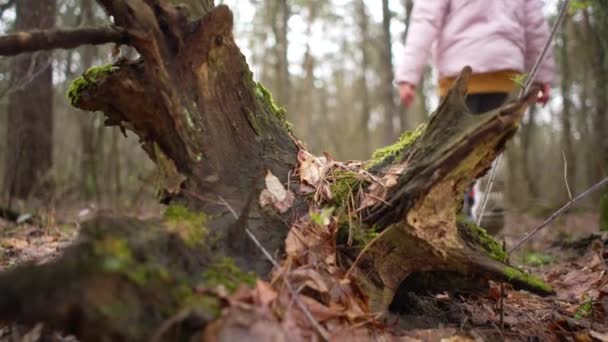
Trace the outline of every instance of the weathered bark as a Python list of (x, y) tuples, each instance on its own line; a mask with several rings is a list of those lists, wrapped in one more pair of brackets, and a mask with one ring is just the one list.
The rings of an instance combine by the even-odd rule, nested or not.
[[(141, 1), (132, 1), (134, 8), (141, 9), (134, 14), (109, 7), (117, 22), (122, 22), (127, 30), (134, 30), (134, 45), (144, 58), (138, 61), (121, 61), (115, 65), (91, 70), (73, 84), (69, 94), (73, 104), (83, 109), (103, 111), (107, 116), (106, 124), (130, 129), (139, 135), (143, 148), (159, 167), (165, 181), (162, 187), (166, 201), (182, 201), (197, 209), (219, 217), (209, 225), (214, 228), (225, 227), (233, 219), (225, 214), (234, 210), (240, 214), (245, 207), (247, 195), (262, 185), (263, 176), (268, 169), (285, 181), (289, 171), (294, 168), (297, 149), (285, 123), (283, 111), (276, 106), (267, 91), (253, 81), (251, 73), (232, 36), (232, 13), (224, 6), (219, 6), (209, 13), (198, 23), (184, 26), (180, 12), (162, 2), (158, 2), (156, 13)], [(256, 204), (247, 215), (252, 218), (250, 227), (262, 240), (269, 249), (275, 250), (282, 245), (282, 235), (274, 235), (279, 217), (262, 212)], [(259, 254), (255, 269), (262, 273), (269, 266)], [(230, 241), (233, 245), (225, 247), (239, 252), (240, 241)], [(159, 24), (168, 22), (174, 25), (166, 27)], [(279, 224), (284, 234), (288, 228)], [(242, 262), (251, 258), (240, 256)]]
[(509, 281), (517, 287), (524, 288), (541, 293), (549, 293), (553, 290), (540, 282), (530, 281), (529, 276), (505, 264), (507, 257), (500, 245), (473, 226), (457, 218), (461, 206), (463, 194), (472, 178), (482, 176), (490, 167), (492, 162), (503, 150), (506, 142), (515, 133), (518, 122), (536, 93), (532, 92), (522, 100), (514, 102), (483, 115), (480, 119), (469, 114), (465, 102), (467, 84), (471, 71), (469, 67), (458, 79), (455, 86), (433, 115), (423, 134), (413, 143), (393, 152), (371, 169), (395, 170), (396, 165), (403, 165), (404, 171), (398, 178), (398, 183), (394, 189), (390, 189), (384, 200), (368, 209), (364, 214), (363, 221), (367, 226), (362, 228), (381, 234), (367, 245), (354, 262), (356, 275), (370, 301), (370, 305), (377, 310), (387, 310), (400, 284), (413, 272), (449, 272), (471, 277), (497, 279)]
[(66, 49), (71, 49), (86, 44), (96, 44), (115, 43), (119, 44), (128, 43), (127, 38), (127, 34), (123, 31), (114, 27), (110, 26), (108, 27), (86, 28), (63, 30), (22, 32), (16, 34), (4, 36), (0, 38), (0, 55), (15, 55), (21, 53), (61, 48)]
[[(270, 264), (244, 234), (244, 228), (249, 228), (269, 251), (276, 252), (283, 245), (290, 217), (306, 207), (297, 202), (289, 213), (283, 215), (261, 208), (257, 200), (267, 169), (285, 181), (296, 165), (297, 147), (289, 132), (284, 116), (265, 89), (254, 82), (250, 71), (232, 36), (232, 15), (226, 6), (218, 6), (197, 22), (184, 21), (181, 12), (163, 1), (148, 2), (132, 0), (123, 2), (107, 1), (102, 3), (118, 24), (128, 31), (133, 45), (143, 57), (136, 61), (122, 60), (111, 66), (92, 68), (72, 84), (68, 94), (72, 104), (82, 109), (105, 112), (106, 124), (128, 129), (139, 135), (143, 148), (156, 163), (163, 178), (161, 187), (166, 202), (180, 202), (192, 209), (204, 213), (194, 226), (190, 223), (148, 223), (100, 218), (89, 225), (80, 242), (55, 263), (39, 268), (28, 268), (4, 275), (0, 281), (3, 297), (0, 307), (0, 316), (17, 318), (27, 322), (46, 321), (55, 327), (78, 334), (87, 340), (148, 340), (154, 333), (154, 329), (194, 298), (179, 291), (192, 292), (203, 270), (227, 256), (242, 269), (253, 270), (262, 275), (269, 271)], [(47, 304), (65, 297), (74, 298), (54, 308)], [(237, 213), (241, 218), (235, 222), (231, 212)], [(74, 285), (68, 289), (62, 284), (66, 281)]]
[[(114, 65), (91, 69), (73, 83), (68, 95), (73, 105), (86, 110), (105, 112), (107, 124), (131, 130), (139, 135), (143, 148), (155, 162), (164, 179), (160, 184), (165, 202), (172, 202), (162, 223), (100, 217), (86, 224), (81, 239), (59, 259), (45, 266), (29, 266), (0, 276), (0, 319), (18, 319), (27, 322), (42, 321), (91, 341), (176, 340), (175, 331), (165, 331), (163, 322), (182, 321), (181, 334), (189, 335), (188, 326), (196, 331), (218, 315), (219, 298), (205, 290), (219, 283), (231, 288), (251, 281), (251, 276), (242, 271), (254, 271), (262, 277), (271, 269), (257, 246), (252, 245), (244, 229), (251, 231), (271, 254), (280, 254), (288, 228), (308, 211), (305, 195), (299, 194), (293, 207), (282, 215), (257, 203), (263, 177), (269, 169), (293, 190), (299, 185), (289, 177), (295, 166), (299, 145), (291, 136), (281, 111), (264, 88), (254, 82), (246, 63), (232, 37), (232, 15), (226, 6), (217, 6), (198, 21), (187, 21), (180, 10), (162, 0), (99, 1), (130, 35), (130, 40), (143, 57), (137, 61), (121, 60)], [(384, 199), (361, 211), (361, 226), (356, 230), (363, 235), (379, 235), (369, 243), (344, 245), (338, 257), (352, 272), (352, 280), (362, 287), (373, 310), (386, 310), (399, 286), (411, 273), (442, 272), (459, 277), (503, 280), (544, 294), (551, 291), (546, 285), (505, 264), (506, 256), (495, 241), (476, 227), (457, 220), (462, 194), (472, 178), (482, 175), (516, 130), (518, 121), (534, 94), (477, 118), (467, 114), (464, 97), (471, 68), (467, 68), (420, 136), (406, 134), (396, 145), (380, 151), (366, 165), (366, 170), (377, 178), (396, 177), (396, 184), (385, 186)], [(357, 198), (368, 198), (378, 184), (361, 184)], [(348, 200), (336, 190), (332, 205), (345, 206)]]
[[(15, 58), (12, 69), (11, 80), (14, 90), (9, 97), (8, 114), (7, 151), (5, 163), (4, 192), (10, 198), (14, 197), (26, 199), (34, 190), (43, 190), (44, 183), (52, 164), (53, 110), (52, 73), (51, 56), (49, 52), (38, 52), (34, 54), (23, 54)], [(16, 9), (17, 18), (15, 26), (16, 30), (41, 29), (53, 27), (55, 19), (55, 0), (25, 0), (17, 2)]]

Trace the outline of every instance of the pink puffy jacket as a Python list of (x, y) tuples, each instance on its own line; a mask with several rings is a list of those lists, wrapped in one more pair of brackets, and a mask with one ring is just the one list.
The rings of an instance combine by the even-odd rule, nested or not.
[[(433, 63), (438, 69), (440, 79), (457, 75), (465, 65), (470, 65), (475, 73), (483, 73), (506, 70), (529, 72), (540, 54), (549, 35), (549, 28), (542, 11), (543, 4), (542, 0), (417, 0), (414, 4), (410, 26), (403, 55), (397, 68), (396, 79), (397, 83), (406, 82), (416, 85), (420, 80), (423, 69), (427, 63), (432, 49)], [(549, 50), (534, 81), (548, 84), (552, 82), (555, 67), (551, 50)]]

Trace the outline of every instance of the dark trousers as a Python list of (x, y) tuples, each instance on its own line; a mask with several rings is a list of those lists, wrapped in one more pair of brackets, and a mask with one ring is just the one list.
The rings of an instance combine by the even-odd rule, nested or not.
[(474, 114), (481, 114), (490, 111), (499, 107), (505, 103), (508, 97), (509, 93), (482, 93), (480, 94), (476, 94), (468, 95), (466, 99), (466, 103), (470, 111)]
[[(474, 94), (467, 96), (466, 103), (471, 113), (476, 115), (484, 113), (500, 107), (505, 103), (508, 98), (508, 93), (482, 93), (480, 94)], [(472, 190), (474, 183), (472, 183), (465, 194), (464, 203), (464, 213), (468, 218), (472, 218), (472, 208), (475, 202)]]

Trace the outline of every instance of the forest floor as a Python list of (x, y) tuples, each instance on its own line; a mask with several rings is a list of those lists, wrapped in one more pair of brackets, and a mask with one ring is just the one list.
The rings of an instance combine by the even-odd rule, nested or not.
[[(452, 341), (535, 340), (608, 341), (608, 234), (597, 234), (598, 215), (586, 213), (577, 213), (564, 216), (540, 232), (510, 258), (511, 263), (542, 277), (556, 290), (556, 295), (544, 298), (525, 292), (517, 291), (505, 286), (501, 325), (500, 302), (501, 292), (499, 284), (492, 283), (486, 296), (468, 296), (446, 293), (436, 294), (427, 298), (420, 298), (418, 309), (405, 316), (391, 316), (380, 329), (401, 340), (439, 341), (445, 339)], [(18, 225), (0, 220), (0, 272), (27, 262), (43, 263), (51, 260), (73, 241), (78, 232), (80, 222), (94, 215), (90, 209), (69, 211), (62, 214), (48, 213), (34, 224), (25, 223)], [(76, 341), (74, 337), (46, 332), (41, 324), (34, 327), (24, 327), (11, 322), (0, 322), (0, 341), (38, 341), (43, 334), (52, 341)], [(520, 214), (508, 214), (506, 228), (498, 236), (498, 240), (505, 240), (508, 246), (513, 245), (529, 230), (541, 223), (542, 219)], [(363, 340), (362, 335), (357, 336), (355, 329), (336, 339)], [(160, 215), (160, 210), (155, 209), (138, 213), (141, 218), (148, 218)]]

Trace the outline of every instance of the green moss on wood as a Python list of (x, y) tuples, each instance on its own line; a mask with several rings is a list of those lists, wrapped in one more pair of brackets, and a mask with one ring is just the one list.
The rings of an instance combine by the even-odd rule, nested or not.
[(401, 162), (405, 156), (404, 151), (421, 136), (427, 126), (423, 124), (416, 129), (417, 130), (405, 132), (401, 135), (397, 142), (391, 145), (378, 149), (373, 153), (371, 159), (367, 163), (366, 168), (371, 168), (384, 162), (390, 159), (394, 162)]
[(91, 85), (96, 83), (103, 78), (110, 74), (119, 69), (119, 68), (112, 64), (108, 64), (103, 66), (92, 67), (89, 69), (81, 76), (72, 81), (72, 82), (68, 88), (67, 95), (71, 105), (76, 106), (82, 92)]
[(468, 236), (468, 240), (485, 250), (492, 259), (502, 262), (506, 261), (508, 257), (507, 253), (503, 249), (500, 243), (499, 243), (481, 227), (461, 216), (459, 216), (457, 220), (457, 224), (461, 234)]
[[(280, 106), (276, 103), (269, 90), (260, 83), (256, 81), (255, 86), (255, 92), (256, 96), (260, 102), (266, 104), (266, 106), (279, 121), (290, 133), (293, 125), (286, 120), (286, 112), (285, 108)], [(257, 127), (256, 131), (260, 129)]]
[(208, 234), (208, 231), (205, 227), (205, 223), (207, 222), (207, 218), (205, 214), (200, 212), (194, 212), (182, 205), (177, 204), (173, 204), (167, 208), (164, 214), (165, 224), (169, 230), (178, 234), (189, 247), (193, 247), (200, 244), (202, 246)]
[(531, 287), (542, 291), (546, 293), (552, 293), (553, 289), (546, 283), (542, 280), (532, 275), (526, 273), (518, 269), (509, 266), (505, 266), (503, 272), (509, 282), (514, 280), (523, 283), (527, 284)]
[(600, 230), (603, 231), (608, 231), (608, 192), (601, 197), (600, 204)]
[(380, 232), (378, 228), (374, 226), (370, 227), (356, 222), (349, 222), (345, 214), (344, 216), (340, 217), (336, 241), (340, 244), (345, 244), (348, 240), (349, 234), (352, 233), (352, 237), (353, 247), (362, 248), (369, 244), (371, 241), (379, 236)]
[(112, 273), (121, 274), (137, 285), (144, 287), (153, 282), (162, 282), (167, 281), (170, 277), (168, 270), (164, 267), (153, 262), (146, 262), (136, 259), (133, 255), (131, 248), (126, 240), (119, 238), (109, 236), (105, 238), (94, 242), (93, 249), (93, 253), (100, 259), (100, 266), (103, 271)]
[(186, 284), (181, 284), (171, 289), (171, 295), (174, 302), (179, 303), (180, 308), (186, 307), (194, 309), (202, 309), (206, 315), (210, 315), (212, 319), (220, 316), (222, 304), (221, 301), (217, 296), (207, 293), (198, 293), (190, 286)]
[(210, 265), (204, 272), (202, 276), (203, 284), (206, 287), (213, 288), (222, 285), (229, 291), (233, 292), (242, 284), (253, 286), (256, 280), (256, 275), (252, 272), (244, 272), (236, 265), (232, 259), (224, 257)]
[(337, 206), (344, 206), (347, 202), (349, 197), (352, 192), (357, 190), (361, 182), (357, 177), (355, 173), (345, 170), (339, 170), (334, 173), (335, 180), (330, 186), (332, 197), (331, 203)]

